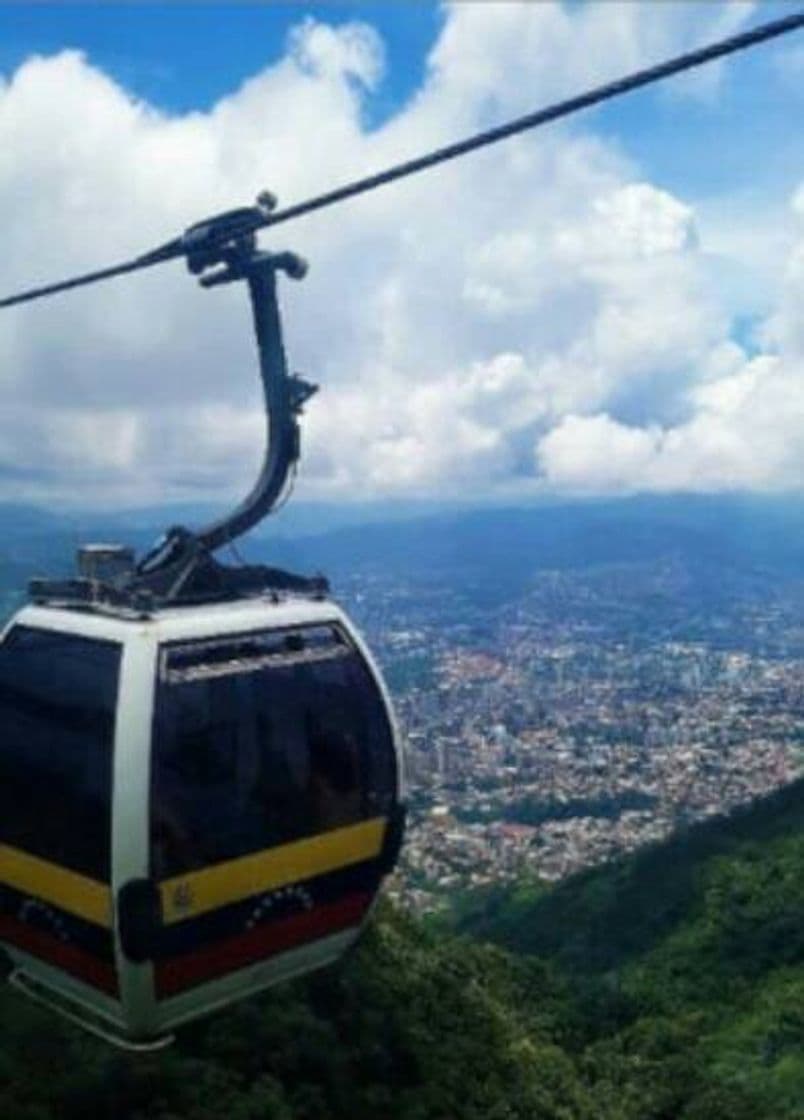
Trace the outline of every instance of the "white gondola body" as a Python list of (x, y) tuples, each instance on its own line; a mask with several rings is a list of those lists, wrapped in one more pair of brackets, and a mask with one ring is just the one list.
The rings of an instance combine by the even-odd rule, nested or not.
[[(99, 853), (100, 880), (41, 850), (44, 821), (31, 819), (29, 838), (20, 819), (0, 832), (0, 939), (15, 967), (16, 982), (93, 1028), (127, 1045), (150, 1045), (178, 1025), (290, 977), (327, 964), (343, 954), (356, 939), (390, 863), (386, 857), (403, 794), (401, 752), (390, 700), (376, 663), (342, 610), (329, 600), (264, 597), (219, 604), (161, 609), (146, 617), (34, 605), (19, 611), (4, 633), (0, 656), (23, 637), (35, 647), (52, 635), (94, 643), (119, 655), (111, 750), (108, 834), (96, 837), (95, 848), (108, 842), (108, 854)], [(265, 650), (259, 671), (272, 672), (281, 640), (304, 648), (307, 635), (332, 635), (343, 644), (344, 672), (357, 673), (381, 730), (370, 749), (383, 752), (381, 789), (369, 789), (365, 775), (359, 778), (361, 803), (338, 818), (321, 818), (281, 842), (253, 832), (237, 849), (171, 867), (165, 876), (156, 865), (155, 800), (156, 701), (171, 650), (190, 651), (191, 668), (167, 674), (235, 679), (221, 650), (256, 636)], [(127, 952), (120, 892), (129, 883), (150, 884), (158, 900), (158, 933), (179, 946), (165, 962), (157, 950)], [(7, 799), (29, 782), (42, 781), (43, 759), (27, 767), (25, 743), (12, 761), (0, 752), (0, 763), (16, 768), (19, 784), (6, 786)], [(285, 676), (330, 657), (333, 651), (303, 652), (284, 654)], [(236, 670), (255, 694), (260, 682), (252, 665), (238, 663)], [(0, 704), (21, 706), (12, 681)], [(220, 661), (193, 669), (209, 646)], [(77, 828), (75, 812), (65, 813), (65, 827)], [(182, 930), (201, 930), (197, 945), (191, 932), (181, 946)], [(11, 804), (9, 820), (24, 810)], [(259, 744), (252, 752), (259, 767)], [(19, 719), (33, 718), (27, 708)]]

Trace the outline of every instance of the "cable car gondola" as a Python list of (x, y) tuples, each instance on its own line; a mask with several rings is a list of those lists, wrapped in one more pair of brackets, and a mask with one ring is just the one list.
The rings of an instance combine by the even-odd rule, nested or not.
[(139, 1048), (160, 1045), (173, 1027), (269, 985), (331, 962), (353, 944), (401, 844), (403, 821), (400, 751), (390, 701), (376, 664), (342, 609), (329, 598), (326, 582), (269, 568), (222, 565), (212, 553), (257, 523), (279, 500), (299, 453), (298, 413), (314, 387), (287, 373), (276, 296), (276, 272), (302, 277), (304, 265), (295, 255), (261, 253), (238, 225), (270, 205), (264, 196), (258, 207), (229, 213), (187, 230), (188, 263), (206, 285), (244, 278), (250, 287), (269, 421), (266, 462), (253, 492), (233, 514), (197, 532), (175, 528), (138, 564), (128, 549), (98, 546), (81, 549), (76, 579), (31, 582), (29, 603), (10, 622), (0, 644), (0, 938), (13, 962), (12, 983), (112, 1041)]

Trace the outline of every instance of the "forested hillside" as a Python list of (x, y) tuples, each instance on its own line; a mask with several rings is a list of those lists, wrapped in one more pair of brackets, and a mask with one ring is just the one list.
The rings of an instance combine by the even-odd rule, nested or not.
[(403, 1118), (407, 1120), (541, 1120), (800, 1120), (804, 1115), (804, 782), (800, 782), (729, 821), (711, 822), (669, 842), (546, 890), (532, 884), (462, 900), (449, 929), (427, 927), (382, 906), (359, 950), (340, 967), (273, 992), (182, 1033), (172, 1051), (147, 1058), (121, 1055), (50, 1019), (6, 988), (0, 996), (0, 1115), (5, 1120), (84, 1120), (86, 1116), (151, 1120), (298, 1120)]
[(608, 866), (583, 873), (546, 892), (536, 883), (461, 900), (452, 924), (466, 932), (547, 961), (567, 979), (580, 1033), (570, 1044), (594, 1090), (600, 1115), (635, 1117), (804, 1117), (804, 780), (727, 819), (711, 821)]

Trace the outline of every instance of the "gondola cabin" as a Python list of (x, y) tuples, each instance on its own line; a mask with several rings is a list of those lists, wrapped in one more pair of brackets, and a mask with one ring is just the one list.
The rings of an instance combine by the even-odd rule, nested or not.
[(138, 612), (32, 605), (23, 609), (6, 629), (0, 650), (0, 939), (13, 962), (15, 983), (98, 1032), (129, 1045), (152, 1045), (177, 1025), (273, 983), (333, 961), (353, 943), (399, 846), (401, 775), (395, 729), (386, 691), (369, 653), (341, 610), (327, 599), (266, 597)]
[(197, 531), (174, 525), (139, 561), (128, 547), (91, 545), (79, 550), (77, 578), (32, 580), (31, 603), (12, 620), (0, 643), (0, 942), (12, 959), (11, 981), (29, 995), (122, 1046), (149, 1047), (170, 1039), (171, 1028), (288, 977), (309, 971), (336, 959), (355, 941), (384, 875), (393, 867), (404, 834), (400, 755), (388, 695), (370, 655), (341, 610), (327, 598), (328, 582), (261, 565), (224, 565), (214, 556), (284, 503), (300, 456), (299, 415), (317, 387), (287, 370), (276, 287), (277, 273), (301, 280), (307, 265), (294, 254), (259, 251), (255, 235), (276, 201), (264, 193), (256, 206), (227, 212), (192, 226), (153, 258), (181, 255), (205, 288), (244, 280), (250, 292), (268, 432), (263, 465), (252, 490), (236, 508)]

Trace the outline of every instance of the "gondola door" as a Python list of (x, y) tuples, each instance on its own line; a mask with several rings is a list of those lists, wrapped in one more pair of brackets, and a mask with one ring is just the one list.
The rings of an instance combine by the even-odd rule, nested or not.
[(160, 648), (155, 695), (151, 789), (151, 874), (158, 890), (161, 921), (154, 971), (154, 990), (165, 1028), (288, 976), (329, 962), (351, 944), (380, 884), (383, 845), (396, 799), (397, 773), (393, 734), (384, 699), (365, 660), (341, 628), (334, 624), (266, 630), (201, 641), (169, 643)]
[(112, 775), (121, 644), (102, 638), (14, 623), (0, 645), (0, 939), (11, 956), (19, 985), (56, 995), (108, 1020), (119, 1021), (120, 1011), (112, 919), (111, 870)]

